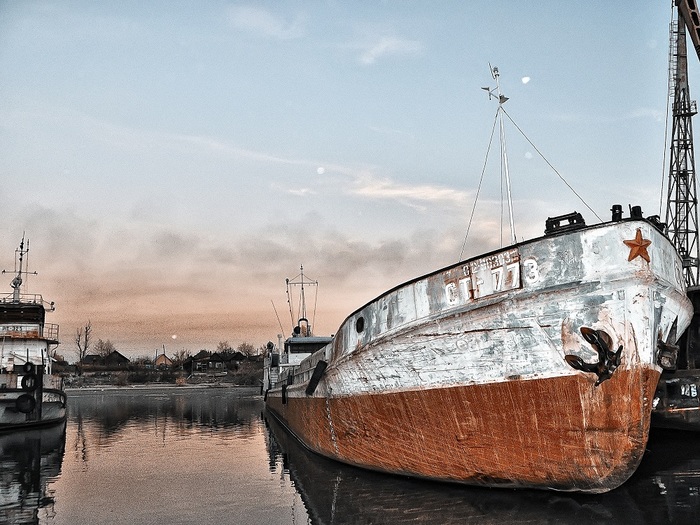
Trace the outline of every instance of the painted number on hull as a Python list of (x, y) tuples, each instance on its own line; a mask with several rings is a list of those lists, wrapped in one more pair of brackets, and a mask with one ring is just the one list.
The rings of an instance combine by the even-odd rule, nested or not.
[(519, 252), (516, 248), (495, 255), (471, 261), (462, 267), (463, 277), (445, 282), (445, 293), (448, 303), (453, 305), (503, 292), (521, 287)]
[(523, 261), (523, 267), (524, 279), (527, 284), (532, 284), (539, 281), (540, 277), (537, 262), (534, 258), (528, 258)]
[(698, 397), (698, 388), (696, 384), (681, 384), (681, 395), (685, 397), (690, 397), (694, 398)]
[(16, 325), (7, 325), (0, 327), (0, 333), (27, 333), (34, 332), (38, 331), (38, 326)]

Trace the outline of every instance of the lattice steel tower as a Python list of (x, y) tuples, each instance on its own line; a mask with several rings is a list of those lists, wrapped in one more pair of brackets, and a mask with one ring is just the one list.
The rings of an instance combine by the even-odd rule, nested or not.
[(668, 178), (668, 194), (666, 216), (668, 234), (683, 259), (683, 267), (686, 284), (690, 289), (698, 287), (700, 267), (700, 254), (698, 242), (698, 215), (692, 125), (692, 118), (697, 112), (696, 102), (690, 99), (687, 71), (686, 25), (683, 13), (678, 12), (678, 20), (671, 23), (671, 44), (670, 53), (669, 94), (673, 97), (672, 110), (672, 135), (670, 153), (670, 164)]

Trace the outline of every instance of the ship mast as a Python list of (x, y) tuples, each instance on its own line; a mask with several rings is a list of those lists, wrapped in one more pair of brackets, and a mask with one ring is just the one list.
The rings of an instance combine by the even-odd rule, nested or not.
[(686, 23), (682, 11), (677, 9), (677, 21), (671, 23), (671, 39), (669, 85), (669, 95), (673, 97), (672, 110), (672, 135), (671, 139), (666, 218), (668, 229), (668, 235), (682, 258), (684, 277), (689, 291), (696, 289), (700, 283), (700, 247), (698, 243), (698, 214), (692, 124), (692, 118), (697, 112), (696, 102), (690, 99), (686, 37)]
[[(16, 259), (15, 260), (15, 276), (11, 282), (11, 286), (13, 290), (12, 302), (16, 303), (20, 302), (21, 294), (21, 287), (23, 283), (23, 275), (37, 275), (37, 273), (24, 270), (24, 260), (29, 251), (29, 239), (26, 240), (26, 249), (25, 246), (25, 239), (23, 235), (19, 248), (15, 250)], [(8, 273), (6, 270), (2, 270), (2, 274)]]
[(489, 64), (489, 67), (493, 78), (496, 82), (496, 89), (485, 88), (481, 88), (489, 92), (489, 98), (495, 97), (498, 101), (497, 117), (499, 125), (499, 131), (502, 179), (504, 179), (506, 184), (506, 188), (510, 230), (511, 234), (511, 244), (516, 244), (516, 239), (511, 191), (511, 183), (509, 173), (508, 159), (506, 147), (506, 139), (503, 116), (504, 112), (503, 106), (509, 97), (504, 96), (500, 89), (500, 83), (499, 79), (500, 75), (498, 68)]
[[(305, 286), (318, 286), (318, 281), (306, 279), (304, 273), (303, 264), (300, 267), (300, 274), (292, 280), (286, 278), (287, 290), (287, 298), (289, 306), (292, 323), (294, 327), (294, 335), (312, 336), (311, 324), (308, 321), (305, 295), (306, 291)], [(292, 286), (300, 286), (299, 303), (297, 309), (298, 316), (295, 324), (292, 302)]]

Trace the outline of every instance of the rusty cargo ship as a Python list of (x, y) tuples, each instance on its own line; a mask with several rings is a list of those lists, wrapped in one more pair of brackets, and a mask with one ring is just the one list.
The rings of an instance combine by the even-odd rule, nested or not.
[(617, 206), (610, 221), (588, 227), (578, 213), (548, 219), (544, 236), (454, 264), (389, 290), (348, 316), (332, 338), (314, 337), (309, 326), (301, 326), (278, 348), (269, 343), (263, 389), (268, 410), (310, 450), (341, 462), (378, 471), (435, 480), (486, 486), (535, 488), (601, 493), (619, 486), (635, 471), (645, 451), (655, 390), (664, 363), (677, 350), (676, 340), (688, 325), (694, 310), (686, 295), (681, 260), (656, 217), (645, 219), (638, 209), (625, 219)]

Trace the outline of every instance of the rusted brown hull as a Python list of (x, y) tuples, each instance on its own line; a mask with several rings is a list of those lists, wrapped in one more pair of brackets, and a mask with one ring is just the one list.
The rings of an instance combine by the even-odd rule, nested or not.
[(574, 376), (370, 395), (359, 395), (327, 399), (288, 397), (283, 405), (281, 396), (268, 392), (267, 407), (308, 447), (318, 453), (350, 464), (391, 473), (479, 485), (540, 488), (574, 491), (603, 492), (619, 486), (634, 472), (642, 456), (648, 435), (651, 404), (659, 373), (651, 367), (620, 371), (613, 379), (596, 387), (590, 378)]

